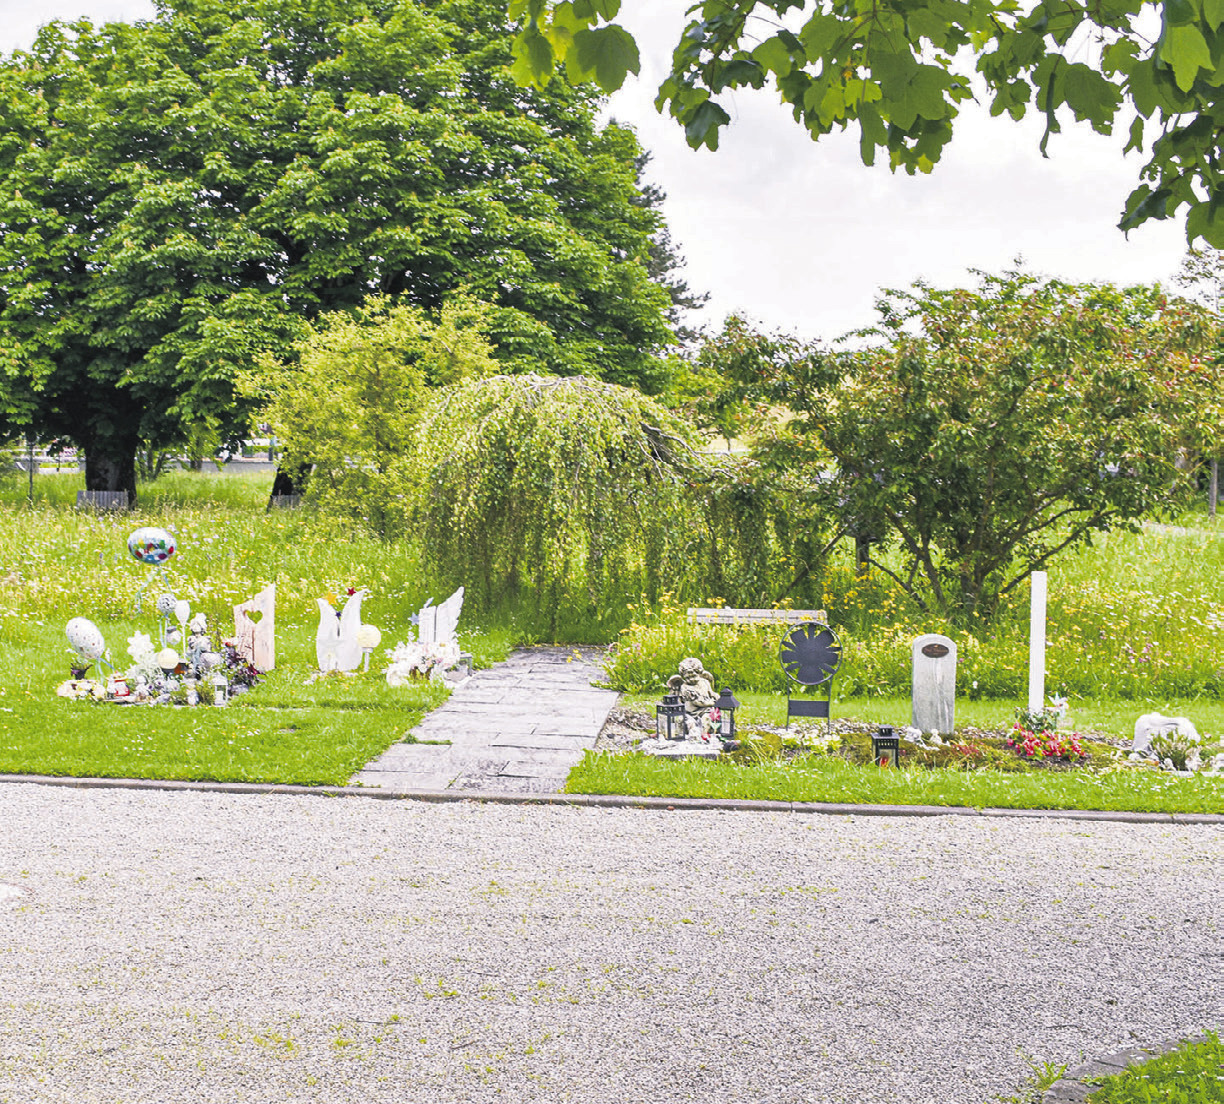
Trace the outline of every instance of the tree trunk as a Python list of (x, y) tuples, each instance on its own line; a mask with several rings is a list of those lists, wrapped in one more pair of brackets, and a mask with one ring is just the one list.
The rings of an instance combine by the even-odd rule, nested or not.
[(1210, 475), (1208, 501), (1209, 513), (1209, 517), (1215, 518), (1217, 510), (1219, 482), (1219, 460), (1213, 458), (1210, 463)]
[(134, 439), (130, 444), (109, 439), (104, 445), (100, 442), (89, 442), (85, 448), (86, 458), (85, 477), (87, 491), (127, 491), (129, 507), (136, 503), (136, 461), (137, 443)]

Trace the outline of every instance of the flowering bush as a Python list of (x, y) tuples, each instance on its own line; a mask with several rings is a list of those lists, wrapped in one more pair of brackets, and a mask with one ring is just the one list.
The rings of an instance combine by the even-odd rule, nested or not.
[(408, 641), (403, 642), (388, 650), (391, 661), (386, 672), (386, 680), (389, 686), (402, 686), (414, 676), (441, 679), (446, 671), (453, 669), (458, 665), (461, 652), (456, 643), (424, 643)]

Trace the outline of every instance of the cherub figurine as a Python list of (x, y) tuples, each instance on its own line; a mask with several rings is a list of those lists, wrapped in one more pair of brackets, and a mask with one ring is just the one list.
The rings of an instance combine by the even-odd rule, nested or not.
[(712, 686), (713, 676), (705, 670), (701, 660), (693, 656), (680, 661), (678, 674), (669, 678), (668, 685), (674, 695), (678, 696), (685, 709), (685, 733), (688, 738), (701, 738), (706, 734), (708, 714), (718, 697)]

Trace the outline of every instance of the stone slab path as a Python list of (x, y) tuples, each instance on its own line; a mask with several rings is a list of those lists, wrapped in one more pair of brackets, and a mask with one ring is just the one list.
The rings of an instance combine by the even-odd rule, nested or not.
[(619, 695), (591, 684), (602, 677), (598, 650), (539, 646), (516, 651), (504, 663), (477, 672), (457, 688), (445, 704), (425, 717), (411, 733), (420, 743), (398, 743), (359, 772), (350, 783), (394, 792), (449, 791), (516, 793), (560, 793), (570, 769), (594, 743)]

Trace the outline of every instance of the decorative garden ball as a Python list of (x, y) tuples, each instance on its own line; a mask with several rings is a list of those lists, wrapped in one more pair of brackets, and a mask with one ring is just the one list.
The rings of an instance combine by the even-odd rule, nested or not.
[(368, 624), (362, 624), (358, 629), (356, 635), (357, 643), (364, 649), (373, 649), (377, 647), (381, 641), (382, 636), (381, 632), (376, 626)]
[(164, 617), (170, 616), (174, 611), (177, 601), (175, 595), (166, 593), (159, 596), (156, 600), (156, 609), (158, 613)]
[(90, 660), (97, 660), (101, 658), (106, 648), (105, 641), (101, 632), (93, 622), (83, 617), (77, 617), (70, 620), (66, 626), (65, 631), (70, 646), (81, 656)]
[(143, 527), (131, 533), (127, 540), (127, 547), (132, 556), (143, 563), (155, 566), (165, 563), (176, 551), (175, 538), (164, 529), (157, 527)]

